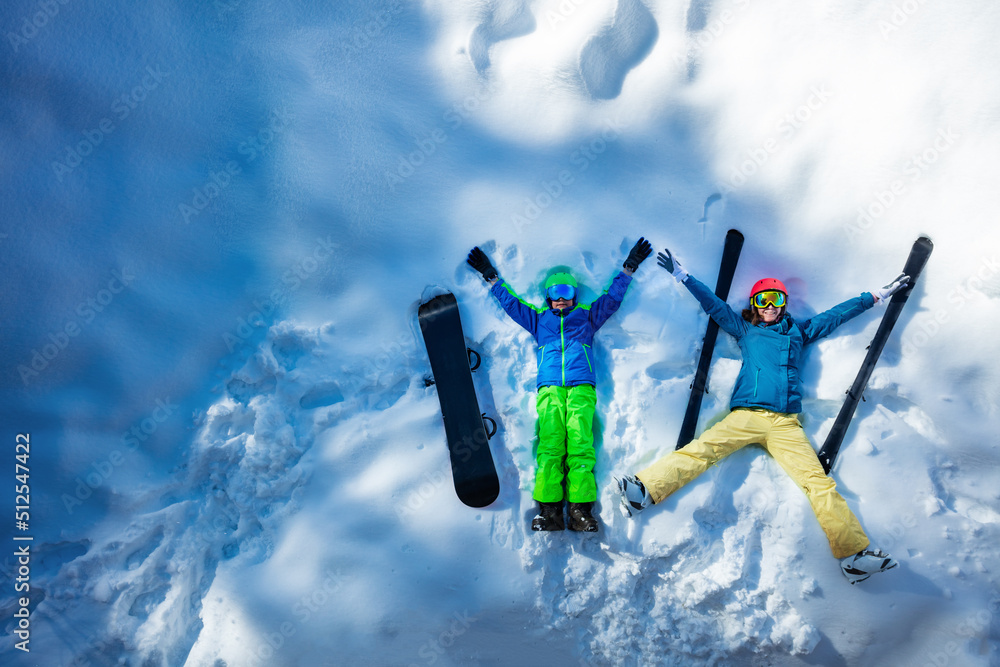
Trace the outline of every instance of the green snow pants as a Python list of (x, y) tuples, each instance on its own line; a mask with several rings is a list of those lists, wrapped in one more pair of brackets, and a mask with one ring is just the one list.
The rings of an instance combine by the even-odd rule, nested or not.
[(574, 503), (594, 502), (597, 498), (597, 488), (593, 471), (596, 460), (594, 445), (593, 422), (596, 405), (596, 390), (591, 384), (571, 387), (547, 386), (539, 389), (537, 399), (538, 427), (538, 443), (536, 455), (537, 468), (533, 498), (540, 502), (557, 502), (565, 499)]
[(788, 474), (805, 494), (819, 523), (827, 537), (834, 557), (845, 558), (869, 546), (869, 541), (859, 522), (841, 495), (837, 492), (835, 482), (825, 472), (796, 415), (757, 409), (738, 408), (681, 449), (671, 452), (637, 474), (657, 504), (728, 455), (749, 444), (760, 444)]

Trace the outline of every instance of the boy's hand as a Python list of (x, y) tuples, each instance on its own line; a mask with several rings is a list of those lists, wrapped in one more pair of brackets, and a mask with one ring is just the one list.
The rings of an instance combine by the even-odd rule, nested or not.
[(641, 236), (631, 250), (627, 258), (623, 264), (623, 268), (630, 272), (636, 271), (640, 263), (650, 255), (652, 250), (651, 244)]
[(493, 266), (486, 254), (477, 246), (472, 249), (469, 254), (467, 259), (467, 263), (480, 273), (481, 273), (484, 279), (491, 282), (495, 281), (498, 277), (497, 271)]

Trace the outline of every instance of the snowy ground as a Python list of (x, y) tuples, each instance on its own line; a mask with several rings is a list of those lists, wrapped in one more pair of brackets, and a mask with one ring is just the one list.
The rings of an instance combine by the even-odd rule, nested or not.
[[(1000, 665), (1000, 502), (997, 440), (1000, 376), (994, 333), (1000, 326), (998, 157), (1000, 153), (1000, 8), (986, 0), (798, 3), (787, 0), (444, 0), (317, 3), (13, 0), (0, 8), (0, 176), (4, 382), (1, 411), (11, 474), (26, 464), (30, 476), (8, 481), (4, 497), (15, 514), (17, 485), (30, 486), (28, 527), (4, 521), (1, 661), (6, 665), (439, 665), (535, 664)], [(641, 267), (622, 307), (597, 337), (600, 535), (530, 533), (534, 422), (534, 342), (502, 314), (463, 257), (480, 244), (522, 296), (541, 304), (540, 280), (556, 264), (572, 269), (591, 299), (604, 288), (639, 235), (675, 251), (688, 270), (712, 284), (728, 228), (747, 234), (731, 304), (766, 274), (790, 285), (793, 315), (808, 316), (893, 278), (918, 234), (932, 236), (935, 251), (871, 381), (833, 475), (875, 542), (901, 560), (901, 568), (854, 587), (845, 582), (801, 493), (760, 449), (743, 450), (631, 525), (615, 511), (611, 472), (637, 469), (673, 447), (706, 321), (693, 298), (650, 260)], [(468, 340), (485, 359), (475, 378), (481, 406), (500, 423), (491, 447), (501, 478), (501, 497), (482, 511), (466, 508), (454, 496), (439, 409), (415, 315), (421, 297), (442, 288), (456, 292)], [(876, 310), (814, 347), (806, 367), (803, 421), (814, 442), (822, 443), (879, 320)], [(699, 429), (723, 415), (740, 360), (734, 343), (721, 338)], [(17, 434), (30, 435), (30, 454), (17, 460)]]

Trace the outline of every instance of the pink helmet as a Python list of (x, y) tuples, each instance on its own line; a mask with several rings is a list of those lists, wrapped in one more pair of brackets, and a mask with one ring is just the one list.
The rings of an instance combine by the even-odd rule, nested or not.
[(764, 278), (757, 281), (753, 286), (750, 293), (751, 300), (757, 293), (765, 291), (776, 290), (788, 295), (788, 291), (785, 285), (780, 280), (773, 278)]

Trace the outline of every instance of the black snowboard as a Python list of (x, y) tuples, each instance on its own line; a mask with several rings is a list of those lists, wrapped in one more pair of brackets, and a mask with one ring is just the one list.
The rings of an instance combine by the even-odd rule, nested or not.
[(928, 237), (920, 237), (914, 243), (902, 272), (910, 276), (910, 283), (894, 295), (886, 306), (886, 310), (856, 378), (825, 442), (818, 454), (825, 471), (829, 473), (840, 449), (851, 421), (865, 389), (870, 376), (894, 326), (933, 249), (933, 244)]
[[(710, 317), (708, 323), (690, 396), (675, 449), (679, 449), (691, 442), (694, 438), (703, 397), (707, 390), (707, 379), (720, 326)], [(730, 229), (726, 236), (715, 293), (723, 301), (727, 300), (744, 241), (743, 233), (735, 229)]]
[(487, 418), (480, 410), (473, 383), (468, 353), (455, 296), (449, 292), (435, 297), (419, 306), (418, 315), (421, 330), (428, 353), (434, 380), (441, 406), (456, 492), (461, 502), (472, 507), (483, 507), (495, 501), (499, 494), (499, 482), (489, 445), (489, 437), (493, 434), (484, 426)]

